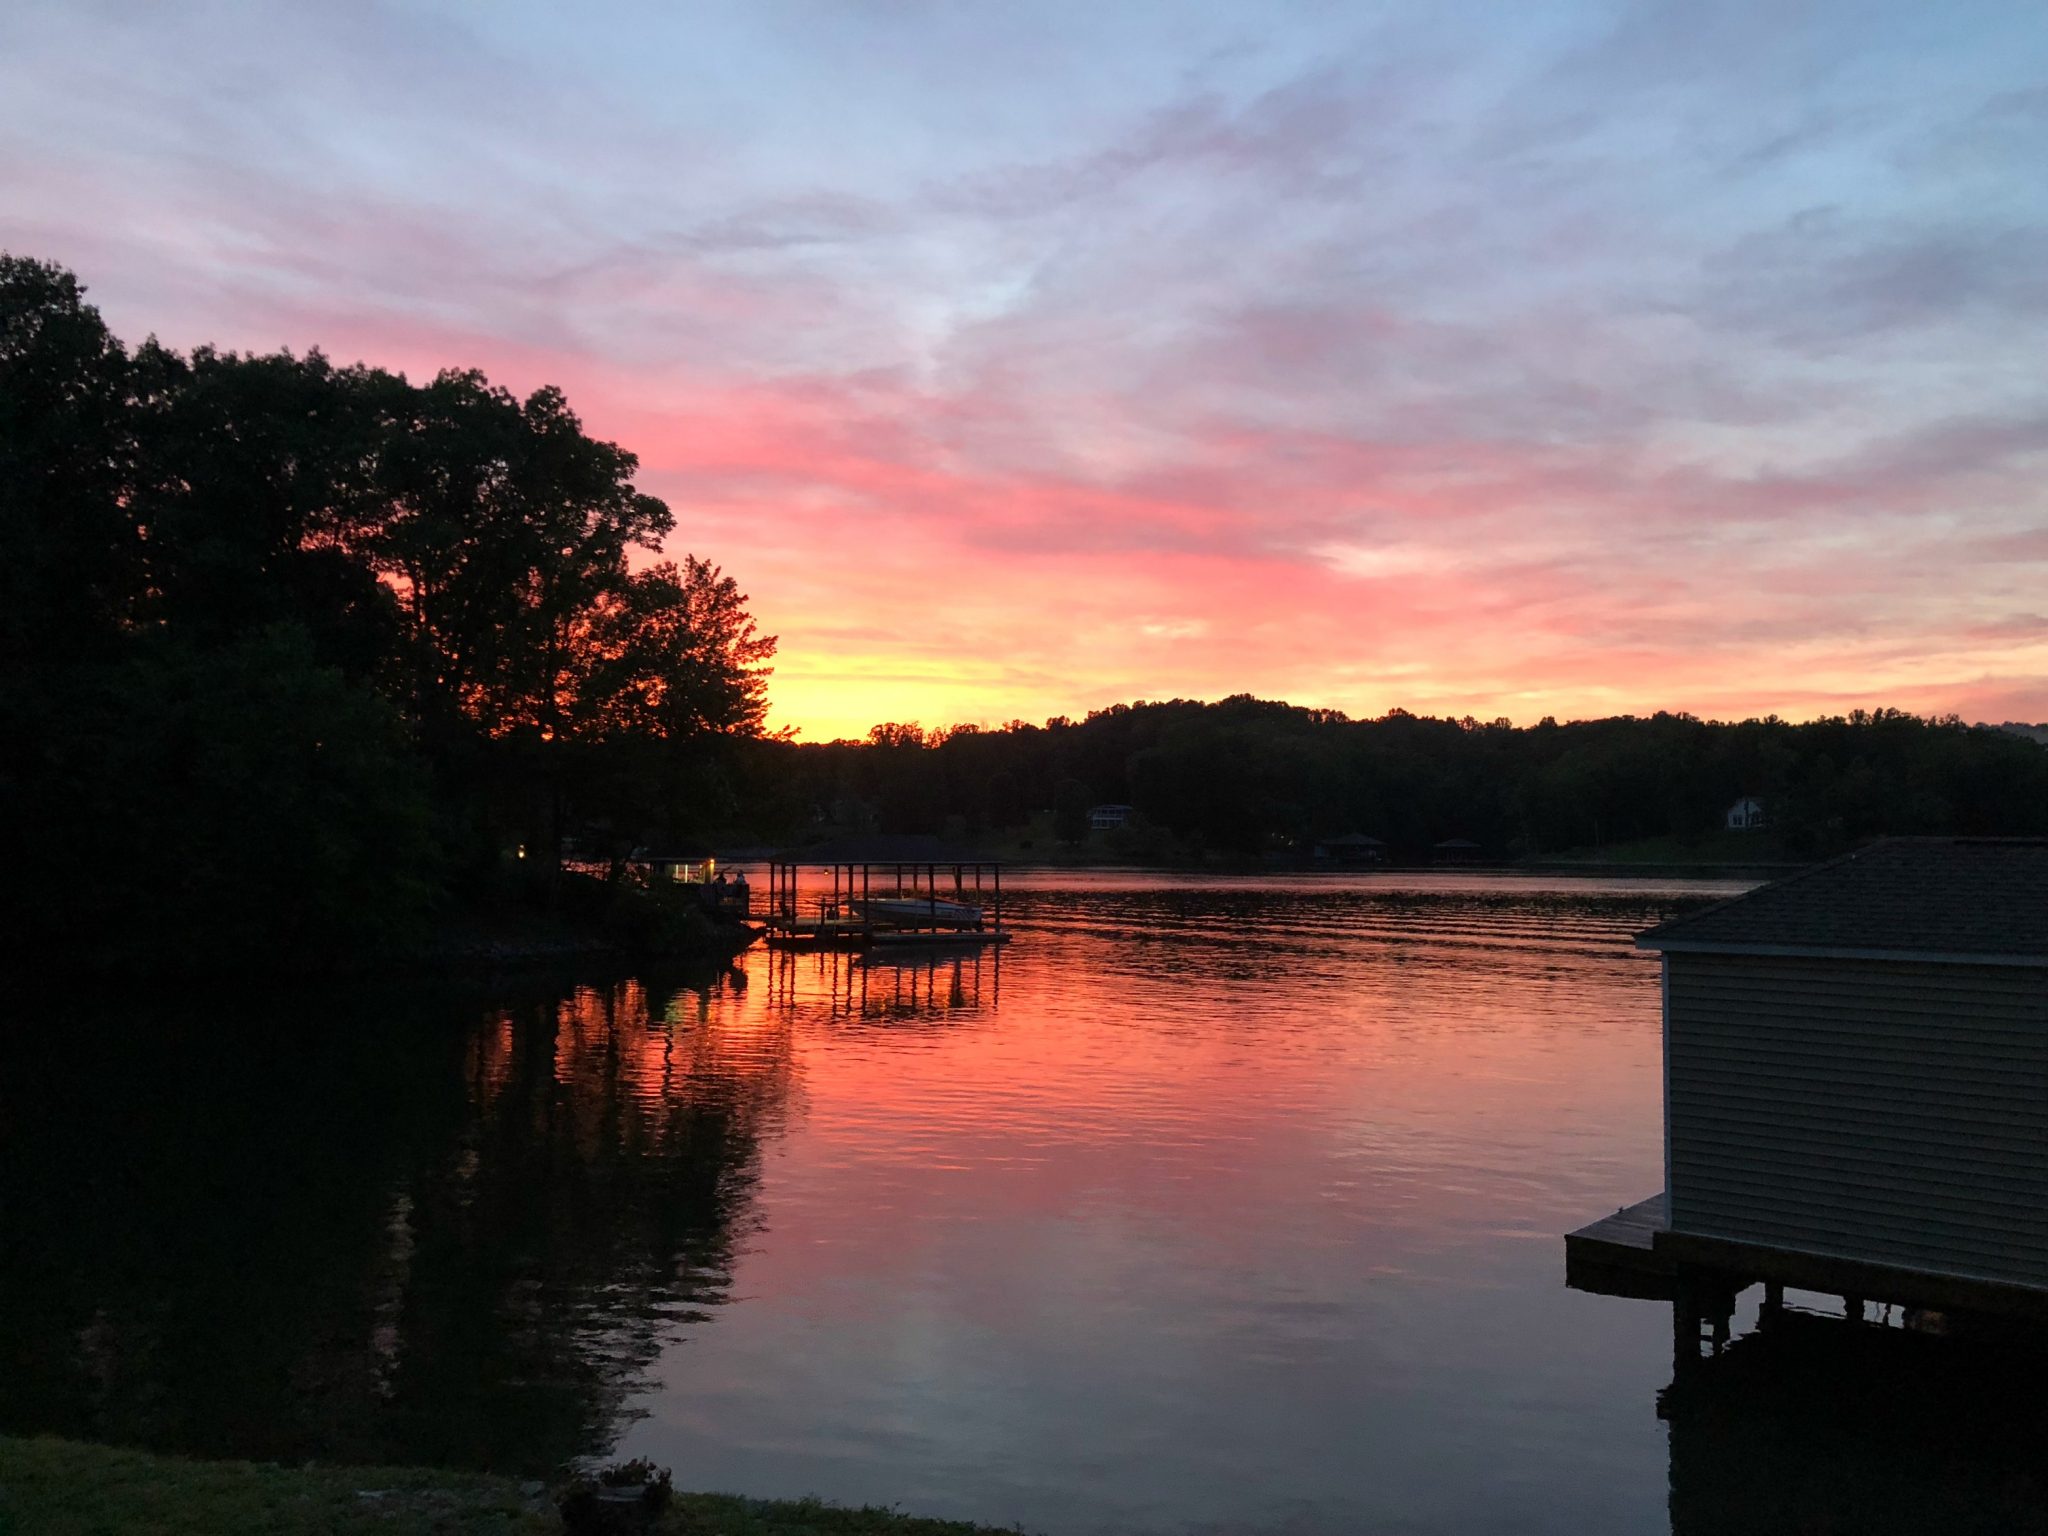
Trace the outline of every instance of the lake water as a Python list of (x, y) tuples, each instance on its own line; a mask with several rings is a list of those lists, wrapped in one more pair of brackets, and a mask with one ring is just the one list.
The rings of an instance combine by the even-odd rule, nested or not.
[[(723, 975), (195, 999), (177, 1005), (80, 981), (46, 991), (0, 1046), (0, 1425), (220, 1455), (452, 1462), (539, 1474), (586, 1455), (650, 1455), (690, 1486), (884, 1504), (1048, 1532), (1626, 1532), (1754, 1529), (1779, 1493), (1839, 1516), (1827, 1476), (1860, 1487), (1876, 1468), (1933, 1498), (1976, 1477), (2012, 1496), (2011, 1468), (1958, 1452), (1957, 1472), (1872, 1455), (1861, 1431), (1791, 1452), (1773, 1388), (1667, 1424), (1657, 1406), (1673, 1368), (1669, 1309), (1566, 1291), (1560, 1234), (1661, 1186), (1658, 969), (1628, 938), (1660, 916), (1739, 886), (1438, 875), (1238, 879), (1047, 873), (1006, 883), (1016, 942), (999, 953), (899, 964), (753, 951)], [(1770, 1446), (1781, 1468), (1736, 1516), (1717, 1490), (1760, 1485), (1751, 1440)]]

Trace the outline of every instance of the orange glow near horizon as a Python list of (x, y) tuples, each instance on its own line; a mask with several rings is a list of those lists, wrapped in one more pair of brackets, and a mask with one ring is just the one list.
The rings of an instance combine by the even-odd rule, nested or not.
[[(2048, 719), (2048, 618), (2032, 612), (2048, 529), (1999, 523), (1968, 533), (1938, 512), (1957, 493), (2026, 501), (2021, 462), (1727, 476), (1683, 458), (1630, 463), (1601, 452), (1461, 439), (1369, 447), (1321, 434), (1239, 431), (1175, 447), (1182, 462), (1105, 456), (1067, 472), (982, 465), (945, 446), (959, 415), (994, 411), (879, 384), (747, 386), (660, 369), (622, 379), (614, 369), (501, 347), (480, 336), (438, 344), (495, 357), (490, 371), (519, 390), (564, 381), (590, 428), (640, 454), (642, 486), (668, 499), (679, 520), (667, 553), (709, 553), (739, 578), (764, 629), (780, 636), (770, 720), (812, 741), (860, 736), (884, 720), (944, 726), (1073, 717), (1122, 701), (1249, 694), (1371, 717), (1397, 707), (1419, 714), (1535, 722), (1681, 709), (1707, 718), (1812, 717), (1885, 706), (1978, 719)], [(1113, 444), (1145, 434), (1135, 406), (1093, 401), (1091, 434)], [(413, 343), (396, 347), (421, 372), (433, 354)]]
[[(1927, 508), (1953, 491), (1950, 473), (1808, 489), (1798, 477), (1738, 482), (1680, 463), (1646, 467), (1483, 441), (1372, 449), (1318, 437), (1272, 433), (1197, 444), (1187, 466), (1123, 465), (1082, 475), (987, 471), (935, 451), (929, 401), (849, 399), (824, 388), (730, 394), (693, 384), (659, 410), (653, 380), (615, 411), (616, 391), (594, 376), (583, 391), (590, 425), (642, 454), (642, 482), (678, 510), (672, 552), (713, 550), (749, 592), (764, 628), (781, 636), (770, 718), (810, 741), (862, 736), (880, 721), (991, 725), (1072, 716), (1125, 701), (1247, 693), (1369, 717), (1391, 710), (1517, 722), (1680, 710), (1711, 718), (1809, 717), (1884, 706), (1992, 719), (2048, 717), (2048, 620), (2031, 613), (2033, 563), (2048, 556), (2048, 531), (1959, 536)], [(2011, 469), (1962, 475), (1987, 493), (2011, 494)], [(1376, 506), (1367, 538), (1344, 507)], [(1865, 513), (1894, 543), (1859, 532)]]

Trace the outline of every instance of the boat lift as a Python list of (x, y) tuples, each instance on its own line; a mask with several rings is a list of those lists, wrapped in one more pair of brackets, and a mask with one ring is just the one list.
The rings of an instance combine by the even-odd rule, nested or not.
[[(840, 839), (778, 854), (770, 860), (766, 942), (776, 948), (840, 948), (866, 950), (899, 946), (970, 946), (1007, 943), (1010, 936), (1003, 926), (1000, 860), (923, 835), (868, 835)], [(800, 888), (803, 871), (831, 870), (829, 891), (816, 881), (808, 893)]]

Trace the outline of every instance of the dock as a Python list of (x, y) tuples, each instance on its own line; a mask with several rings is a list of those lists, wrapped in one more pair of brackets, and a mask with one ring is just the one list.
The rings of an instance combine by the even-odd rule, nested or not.
[(1762, 1282), (1774, 1305), (1786, 1288), (1842, 1296), (1851, 1311), (1861, 1307), (1864, 1300), (1986, 1316), (2018, 1317), (2048, 1323), (2048, 1301), (2038, 1289), (2010, 1285), (1979, 1277), (1908, 1270), (1809, 1251), (1744, 1243), (1669, 1229), (1667, 1197), (1659, 1193), (1565, 1235), (1566, 1282), (1569, 1287), (1595, 1294), (1653, 1300), (1681, 1300), (1700, 1289), (1733, 1295)]
[(962, 950), (1005, 944), (1011, 938), (1003, 923), (1001, 864), (995, 858), (921, 835), (863, 835), (784, 852), (771, 858), (769, 899), (765, 920), (766, 944), (778, 950), (846, 950), (864, 952), (895, 949)]
[(1666, 1196), (1660, 1192), (1565, 1235), (1566, 1281), (1571, 1288), (1596, 1294), (1652, 1300), (1672, 1300), (1677, 1297), (1677, 1262), (1657, 1241), (1668, 1229)]

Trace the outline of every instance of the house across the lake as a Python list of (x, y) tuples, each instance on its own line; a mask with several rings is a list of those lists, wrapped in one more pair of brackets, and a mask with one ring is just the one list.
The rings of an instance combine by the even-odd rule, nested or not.
[(1764, 801), (1752, 796), (1743, 796), (1730, 806), (1725, 815), (1725, 825), (1728, 830), (1748, 831), (1761, 829), (1768, 825)]
[(1381, 840), (1359, 832), (1318, 841), (1313, 848), (1313, 856), (1317, 861), (1337, 865), (1367, 865), (1384, 863), (1386, 855), (1386, 844)]
[(1135, 808), (1127, 804), (1103, 804), (1092, 807), (1089, 813), (1091, 831), (1107, 831), (1127, 826)]
[(1437, 842), (1432, 848), (1432, 859), (1434, 863), (1455, 865), (1476, 864), (1484, 861), (1484, 851), (1480, 844), (1465, 838), (1454, 838)]
[(1722, 1326), (1735, 1293), (1760, 1280), (1772, 1305), (1787, 1286), (1845, 1297), (1853, 1317), (1867, 1300), (1942, 1311), (2024, 1314), (2048, 1321), (2048, 839), (1894, 838), (1646, 931), (1636, 943), (1663, 956), (1665, 1191), (1567, 1237), (1568, 1281), (1588, 1290), (1685, 1298), (1689, 1285), (1718, 1293)]

